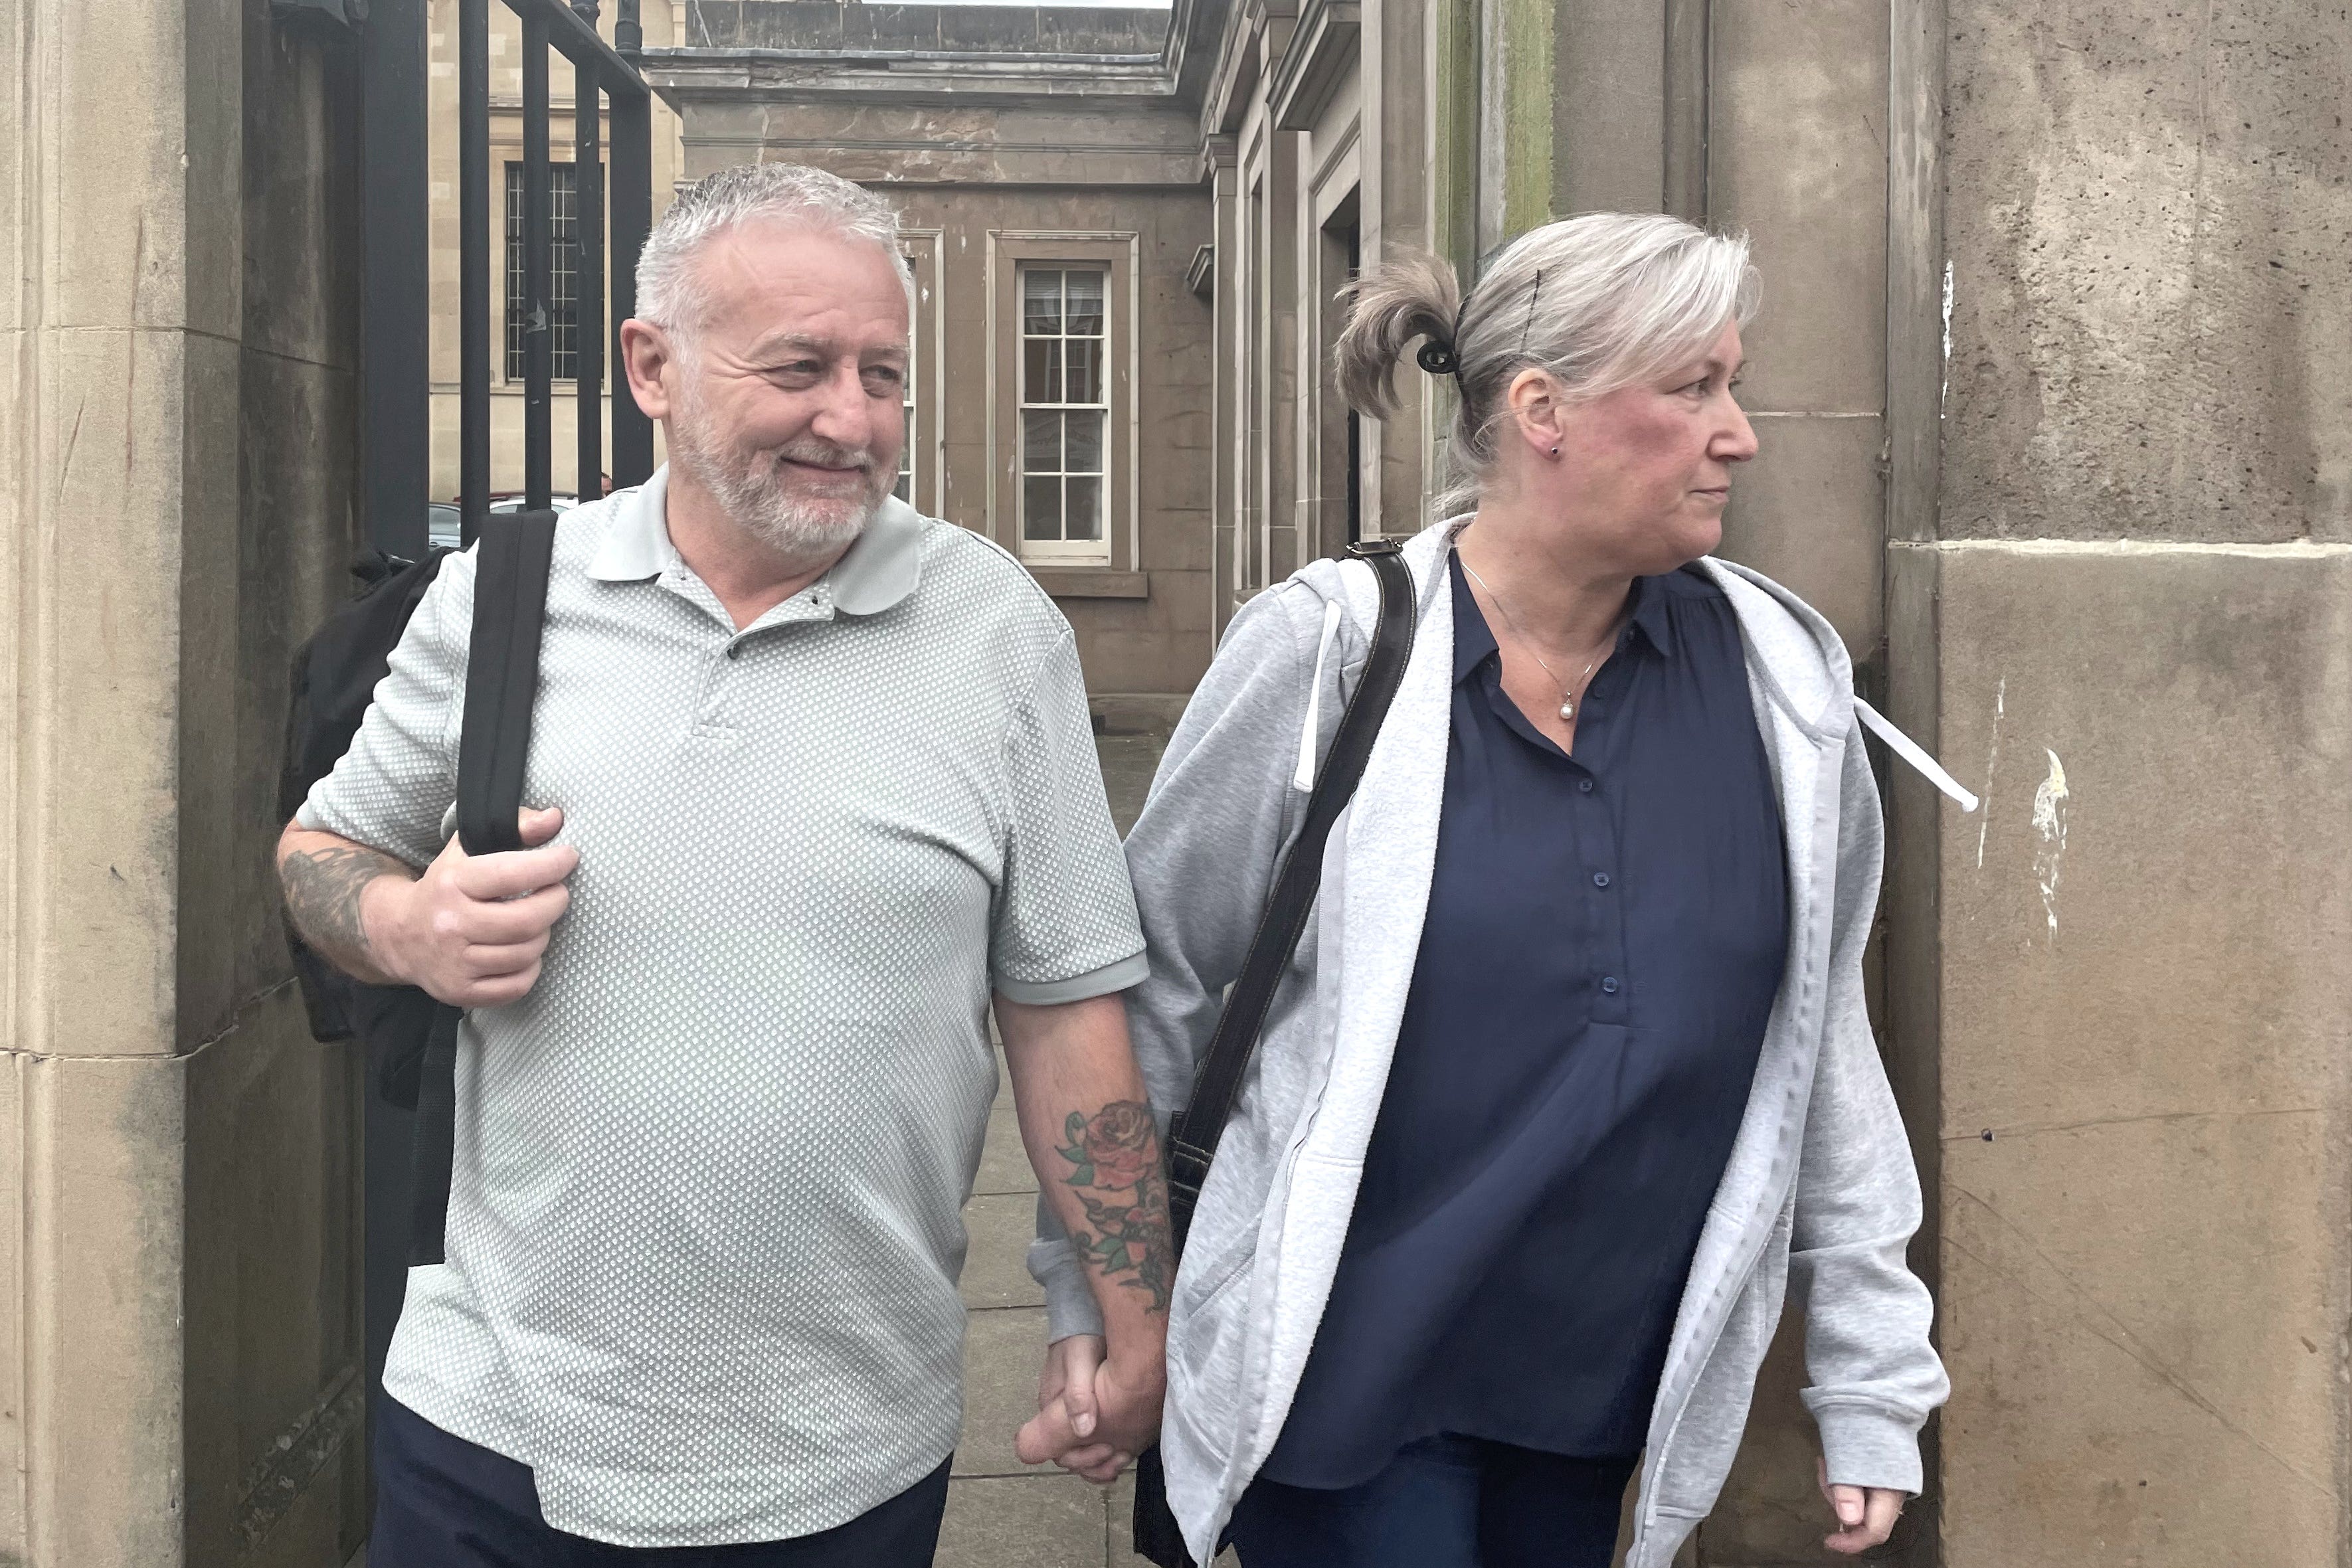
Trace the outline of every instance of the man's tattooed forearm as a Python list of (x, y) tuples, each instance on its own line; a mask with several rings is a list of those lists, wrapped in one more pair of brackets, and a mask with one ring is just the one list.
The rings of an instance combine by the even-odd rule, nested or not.
[(315, 947), (331, 956), (366, 954), (369, 946), (361, 919), (361, 898), (366, 884), (385, 874), (407, 875), (407, 868), (393, 858), (365, 848), (351, 846), (292, 852), (281, 862), (281, 877), (288, 905), (298, 929)]
[(1147, 1293), (1149, 1312), (1166, 1312), (1175, 1271), (1166, 1185), (1157, 1126), (1150, 1107), (1135, 1101), (1108, 1103), (1091, 1119), (1073, 1111), (1065, 1126), (1066, 1145), (1058, 1151), (1075, 1167), (1065, 1184), (1078, 1190), (1090, 1231), (1074, 1228), (1072, 1242), (1104, 1276)]

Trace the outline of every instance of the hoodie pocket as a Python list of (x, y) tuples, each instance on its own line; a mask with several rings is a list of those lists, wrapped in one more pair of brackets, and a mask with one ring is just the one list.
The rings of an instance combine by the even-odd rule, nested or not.
[(1252, 1228), (1227, 1239), (1198, 1270), (1181, 1269), (1171, 1307), (1171, 1339), (1168, 1349), (1170, 1411), (1204, 1438), (1221, 1447), (1235, 1429), (1240, 1403), (1243, 1353), (1256, 1255), (1256, 1235)]
[(1684, 1520), (1702, 1520), (1713, 1510), (1739, 1447), (1752, 1403), (1757, 1376), (1778, 1324), (1788, 1279), (1793, 1202), (1784, 1202), (1756, 1263), (1730, 1308), (1721, 1332), (1696, 1377), (1684, 1416), (1659, 1458), (1656, 1512)]

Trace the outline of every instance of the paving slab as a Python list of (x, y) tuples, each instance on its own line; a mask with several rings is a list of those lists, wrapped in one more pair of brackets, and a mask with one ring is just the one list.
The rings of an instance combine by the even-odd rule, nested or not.
[(1013, 1193), (973, 1197), (963, 1212), (970, 1244), (961, 1286), (965, 1306), (979, 1309), (1044, 1306), (1045, 1293), (1029, 1274), (1025, 1263), (1026, 1250), (1034, 1230), (1035, 1197), (1032, 1194)]
[[(1131, 1551), (1134, 1481), (1132, 1470), (1115, 1482), (1108, 1501), (1108, 1568), (1154, 1568), (1150, 1560)], [(1213, 1568), (1240, 1568), (1236, 1555), (1229, 1549), (1217, 1557)]]
[(969, 1315), (964, 1425), (952, 1471), (958, 1476), (1054, 1474), (1049, 1469), (1023, 1466), (1013, 1450), (1014, 1433), (1035, 1413), (1037, 1381), (1045, 1345), (1045, 1315), (1042, 1307), (975, 1311)]
[(959, 1479), (951, 1483), (934, 1568), (1104, 1568), (1107, 1502), (1103, 1490), (1077, 1478), (1056, 1473), (1009, 1478)]

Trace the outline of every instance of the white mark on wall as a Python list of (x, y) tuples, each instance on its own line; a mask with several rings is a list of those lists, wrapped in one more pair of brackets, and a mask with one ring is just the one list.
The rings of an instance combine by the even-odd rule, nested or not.
[(2055, 753), (2045, 748), (2050, 766), (2048, 776), (2037, 789), (2033, 801), (2032, 823), (2040, 842), (2035, 858), (2035, 873), (2047, 923), (2047, 941), (2053, 942), (2057, 928), (2056, 898), (2065, 845), (2069, 792), (2063, 764)]
[(2001, 727), (2005, 710), (2005, 692), (2006, 679), (2003, 675), (1997, 685), (1996, 708), (1991, 728), (1991, 742), (1985, 785), (1982, 794), (1985, 804), (1980, 824), (1976, 862), (1979, 869), (1983, 867), (1989, 826), (1991, 816), (1990, 804), (1992, 789), (2000, 755)]
[(1942, 365), (1939, 391), (1939, 415), (1948, 392), (1948, 369), (1952, 352), (1951, 324), (1954, 292), (1954, 268), (1951, 260), (1948, 258), (1943, 275), (1941, 294)]

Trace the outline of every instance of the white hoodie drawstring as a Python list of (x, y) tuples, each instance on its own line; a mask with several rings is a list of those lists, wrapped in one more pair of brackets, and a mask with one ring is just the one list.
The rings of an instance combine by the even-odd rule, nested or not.
[(1979, 807), (1979, 798), (1957, 782), (1937, 761), (1865, 701), (1858, 696), (1853, 698), (1854, 710), (1864, 726), (1901, 758), (1958, 805), (1964, 812), (1974, 812)]
[(1312, 791), (1317, 768), (1317, 743), (1319, 726), (1319, 707), (1328, 655), (1340, 624), (1342, 608), (1337, 600), (1327, 602), (1293, 782), (1295, 788), (1302, 792)]

